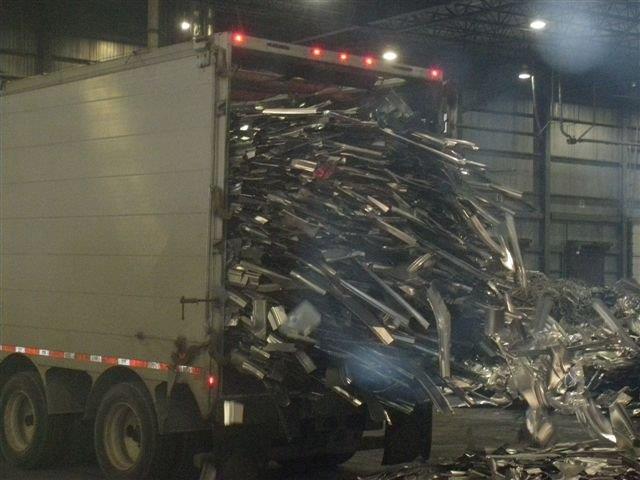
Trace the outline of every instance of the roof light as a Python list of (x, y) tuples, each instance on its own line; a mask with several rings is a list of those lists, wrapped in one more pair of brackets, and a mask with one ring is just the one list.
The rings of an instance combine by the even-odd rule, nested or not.
[(531, 78), (532, 74), (529, 68), (525, 65), (526, 66), (523, 66), (518, 75), (519, 80), (527, 80)]
[(232, 38), (233, 42), (238, 44), (243, 43), (244, 43), (245, 39), (245, 38), (244, 34), (238, 32), (233, 34), (232, 33)]
[(547, 25), (546, 21), (545, 21), (541, 19), (534, 19), (530, 24), (530, 28), (534, 30), (540, 30), (544, 29)]
[(388, 50), (383, 53), (382, 58), (387, 61), (393, 61), (397, 60), (398, 56), (398, 55), (395, 51), (391, 50)]
[(323, 52), (323, 50), (319, 47), (313, 47), (311, 50), (311, 52), (312, 56), (317, 57), (318, 57), (322, 56)]
[(429, 68), (427, 72), (427, 76), (429, 80), (434, 81), (442, 81), (443, 79), (443, 72), (441, 69), (437, 68)]
[(185, 20), (183, 20), (180, 25), (180, 27), (182, 31), (186, 31), (190, 29), (191, 28), (191, 24), (189, 21)]
[(374, 63), (374, 58), (370, 56), (368, 56), (364, 58), (364, 64), (367, 66), (372, 66)]
[(341, 62), (345, 62), (347, 61), (349, 57), (347, 53), (343, 52), (341, 53), (339, 53), (338, 57)]

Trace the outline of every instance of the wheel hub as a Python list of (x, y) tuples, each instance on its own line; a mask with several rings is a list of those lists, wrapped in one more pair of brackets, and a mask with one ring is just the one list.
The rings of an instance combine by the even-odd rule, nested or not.
[(35, 434), (37, 423), (33, 402), (25, 392), (17, 391), (12, 394), (9, 398), (4, 413), (4, 434), (8, 444), (15, 452), (22, 453), (29, 449), (32, 444)]
[(120, 403), (112, 406), (105, 420), (104, 441), (105, 450), (113, 466), (120, 470), (124, 471), (129, 470), (135, 466), (141, 454), (141, 423), (139, 418), (133, 409), (128, 405), (124, 403)]

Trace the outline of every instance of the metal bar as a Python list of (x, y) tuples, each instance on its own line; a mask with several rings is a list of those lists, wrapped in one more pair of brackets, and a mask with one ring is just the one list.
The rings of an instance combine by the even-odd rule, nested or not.
[[(540, 268), (543, 272), (548, 273), (551, 268), (550, 248), (551, 238), (551, 208), (552, 204), (550, 188), (551, 150), (551, 128), (546, 128), (539, 132), (535, 121), (532, 128), (536, 134), (534, 142), (534, 151), (536, 158), (534, 162), (534, 190), (538, 192), (540, 200), (539, 204), (542, 215), (539, 232), (542, 251)], [(553, 86), (554, 80), (553, 73), (549, 72), (547, 76), (539, 76), (538, 81), (538, 94), (535, 99), (538, 103), (535, 107), (538, 113), (540, 125), (546, 125), (552, 117), (553, 105)]]
[(147, 31), (147, 48), (159, 48), (159, 32), (160, 10), (160, 4), (161, 0), (148, 0)]
[(266, 53), (276, 54), (281, 57), (286, 56), (299, 59), (342, 67), (347, 67), (396, 76), (418, 78), (428, 80), (429, 69), (396, 63), (384, 62), (377, 58), (352, 55), (341, 58), (341, 52), (325, 50), (320, 50), (318, 55), (314, 55), (311, 49), (307, 46), (297, 45), (290, 43), (271, 41), (271, 40), (248, 36), (242, 36), (242, 40), (233, 42), (233, 47)]
[(222, 369), (218, 368), (220, 360), (224, 353), (224, 334), (225, 304), (221, 296), (225, 281), (226, 237), (226, 224), (225, 219), (227, 208), (228, 136), (229, 121), (231, 56), (232, 51), (228, 33), (214, 36), (213, 48), (207, 44), (207, 49), (211, 49), (213, 68), (209, 67), (213, 76), (212, 128), (212, 172), (210, 198), (210, 219), (209, 232), (207, 293), (208, 299), (215, 300), (215, 304), (206, 303), (206, 323), (211, 333), (211, 348), (213, 356), (212, 371), (217, 370), (218, 383), (214, 393), (215, 399), (210, 397), (211, 405), (215, 404), (222, 391)]
[(619, 187), (620, 195), (620, 246), (619, 277), (623, 278), (627, 277), (630, 271), (629, 240), (629, 232), (627, 216), (626, 195), (627, 172), (626, 149), (623, 145), (626, 130), (624, 128), (626, 116), (624, 106), (619, 113), (619, 121), (620, 125), (619, 136), (621, 143), (619, 150), (620, 154), (619, 164), (620, 163)]

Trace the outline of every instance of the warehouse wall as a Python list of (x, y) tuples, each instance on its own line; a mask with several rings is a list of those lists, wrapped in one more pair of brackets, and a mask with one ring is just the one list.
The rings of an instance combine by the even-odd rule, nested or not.
[(9, 79), (26, 77), (42, 73), (41, 70), (54, 71), (80, 65), (109, 60), (131, 54), (141, 46), (123, 43), (83, 38), (67, 37), (53, 37), (49, 39), (46, 47), (39, 45), (32, 30), (26, 25), (20, 28), (11, 27), (0, 21), (0, 77)]
[[(534, 194), (533, 113), (532, 103), (524, 99), (514, 98), (514, 95), (507, 93), (484, 102), (478, 102), (476, 96), (464, 95), (459, 122), (459, 133), (461, 137), (476, 142), (481, 150), (468, 156), (487, 165), (490, 178), (524, 192), (527, 200), (535, 205), (537, 201)], [(517, 216), (518, 231), (520, 238), (525, 240), (528, 244), (523, 250), (525, 262), (529, 268), (538, 270), (541, 268), (539, 256), (540, 245), (539, 222), (534, 212)], [(466, 97), (474, 106), (465, 106), (464, 101)]]
[(32, 32), (25, 28), (18, 29), (10, 27), (0, 22), (0, 75), (22, 77), (36, 74), (37, 44), (35, 36)]
[[(551, 148), (550, 191), (551, 195), (550, 274), (557, 277), (563, 276), (566, 263), (564, 251), (567, 241), (600, 242), (608, 244), (605, 256), (605, 281), (610, 284), (625, 274), (624, 260), (631, 264), (624, 252), (629, 251), (638, 257), (634, 264), (640, 279), (640, 226), (630, 247), (623, 237), (631, 238), (631, 234), (623, 229), (623, 210), (628, 219), (640, 218), (640, 171), (638, 167), (638, 152), (621, 146), (592, 143), (569, 145), (559, 129), (560, 108), (557, 103), (554, 108), (554, 120), (551, 125)], [(525, 261), (530, 269), (543, 269), (540, 228), (542, 219), (539, 183), (535, 178), (535, 163), (543, 160), (534, 154), (533, 105), (527, 92), (514, 90), (491, 96), (481, 92), (465, 92), (461, 99), (459, 122), (459, 134), (464, 138), (477, 142), (482, 149), (472, 157), (488, 165), (491, 178), (525, 192), (527, 200), (536, 207), (534, 211), (524, 212), (518, 216), (519, 236), (526, 240)], [(622, 140), (633, 141), (638, 123), (638, 113), (599, 107), (595, 109), (595, 125), (585, 137), (601, 141), (616, 142)], [(594, 120), (594, 108), (586, 105), (564, 104), (565, 131), (573, 135), (580, 135)]]

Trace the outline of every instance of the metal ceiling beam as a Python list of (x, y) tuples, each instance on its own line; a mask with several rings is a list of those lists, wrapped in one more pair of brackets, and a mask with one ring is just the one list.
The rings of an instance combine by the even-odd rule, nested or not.
[[(433, 6), (423, 9), (418, 10), (396, 15), (379, 20), (367, 23), (366, 25), (355, 25), (338, 29), (320, 34), (299, 39), (292, 43), (305, 43), (316, 40), (329, 38), (337, 35), (380, 26), (387, 22), (392, 22), (409, 18), (411, 18), (417, 15), (421, 15), (450, 4), (457, 3), (456, 0), (449, 0), (445, 1), (442, 1), (440, 5)], [(480, 2), (485, 0), (468, 0), (472, 2)]]
[[(563, 5), (557, 0), (543, 0), (535, 5), (527, 2), (508, 0), (453, 0), (437, 5), (375, 21), (363, 26), (351, 26), (300, 39), (297, 43), (303, 43), (345, 34), (367, 33), (377, 35), (379, 39), (384, 33), (422, 35), (429, 38), (439, 37), (451, 41), (471, 41), (491, 45), (501, 42), (517, 40), (523, 45), (528, 45), (535, 38), (528, 27), (528, 21), (538, 12), (545, 12), (547, 6), (557, 12), (556, 17), (547, 18), (553, 28), (564, 28), (568, 26), (573, 39), (587, 38), (605, 42), (614, 41), (629, 51), (624, 54), (637, 54), (640, 50), (640, 4), (630, 5), (628, 1), (584, 2), (567, 4), (565, 8), (557, 8)], [(588, 15), (595, 23), (580, 21), (584, 14)]]

